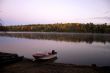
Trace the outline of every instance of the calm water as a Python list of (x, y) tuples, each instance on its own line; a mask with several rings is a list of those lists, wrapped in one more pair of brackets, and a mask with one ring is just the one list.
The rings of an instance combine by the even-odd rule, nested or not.
[(100, 66), (104, 66), (106, 65), (110, 66), (110, 34), (93, 34), (73, 33), (44, 33), (46, 32), (39, 33), (41, 32), (35, 33), (27, 33), (23, 32), (25, 33), (11, 33), (3, 34), (5, 33), (0, 33), (0, 50), (1, 52), (16, 53), (21, 56), (23, 56), (30, 59), (33, 59), (32, 54), (36, 53), (37, 52), (45, 52), (53, 50), (53, 49), (57, 51), (58, 53), (58, 59), (54, 61), (58, 63), (67, 63), (72, 64), (85, 65), (96, 64)]

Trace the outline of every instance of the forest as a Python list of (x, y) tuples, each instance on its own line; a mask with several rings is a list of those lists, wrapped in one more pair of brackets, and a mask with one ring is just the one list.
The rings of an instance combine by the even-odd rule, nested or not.
[(71, 32), (86, 33), (110, 33), (110, 25), (107, 25), (107, 23), (101, 24), (88, 23), (84, 24), (86, 23), (57, 23), (55, 24), (36, 24), (22, 25), (18, 25), (8, 26), (4, 26), (0, 25), (0, 31), (12, 31), (21, 32), (19, 31), (23, 32), (21, 31), (26, 32), (31, 32), (29, 31), (34, 32)]

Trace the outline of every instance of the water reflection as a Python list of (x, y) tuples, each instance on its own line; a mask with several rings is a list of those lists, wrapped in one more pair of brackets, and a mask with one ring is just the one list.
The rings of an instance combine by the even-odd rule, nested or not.
[[(110, 34), (92, 34), (72, 33), (52, 33), (54, 32), (48, 33), (41, 32), (33, 33), (28, 33), (24, 32), (22, 33), (16, 32), (18, 33), (0, 33), (0, 50), (1, 52), (14, 53), (18, 54), (19, 56), (23, 56), (29, 59), (35, 59), (31, 56), (35, 53), (38, 52), (48, 52), (52, 50), (54, 50), (58, 52), (57, 57), (59, 58), (51, 61), (51, 62), (64, 63), (75, 64), (88, 65), (95, 64), (103, 66), (110, 66)], [(88, 44), (88, 43), (92, 43), (93, 44)], [(107, 44), (104, 44), (105, 43)]]
[(97, 34), (83, 33), (85, 34), (81, 33), (83, 34), (77, 33), (54, 33), (50, 32), (52, 33), (44, 32), (46, 33), (41, 32), (35, 33), (27, 33), (23, 32), (25, 33), (0, 33), (0, 36), (14, 37), (19, 38), (36, 39), (51, 40), (59, 41), (74, 42), (85, 42), (90, 44), (94, 42), (100, 42), (105, 44), (106, 42), (110, 42), (110, 34)]

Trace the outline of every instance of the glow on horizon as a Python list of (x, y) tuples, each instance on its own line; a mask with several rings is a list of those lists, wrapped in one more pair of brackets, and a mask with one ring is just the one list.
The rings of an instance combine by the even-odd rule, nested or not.
[(65, 23), (69, 22), (69, 23), (73, 22), (85, 23), (89, 22), (98, 23), (110, 23), (110, 0), (1, 0), (0, 3), (0, 19), (3, 20), (4, 24), (7, 25), (24, 24), (36, 24), (59, 23)]

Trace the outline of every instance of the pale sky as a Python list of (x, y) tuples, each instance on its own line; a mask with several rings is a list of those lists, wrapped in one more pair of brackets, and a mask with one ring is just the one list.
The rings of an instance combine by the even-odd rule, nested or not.
[(82, 23), (92, 22), (95, 23), (110, 23), (110, 0), (0, 0), (0, 19), (4, 25), (10, 25), (27, 24), (36, 24), (59, 23), (77, 23), (75, 22)]

